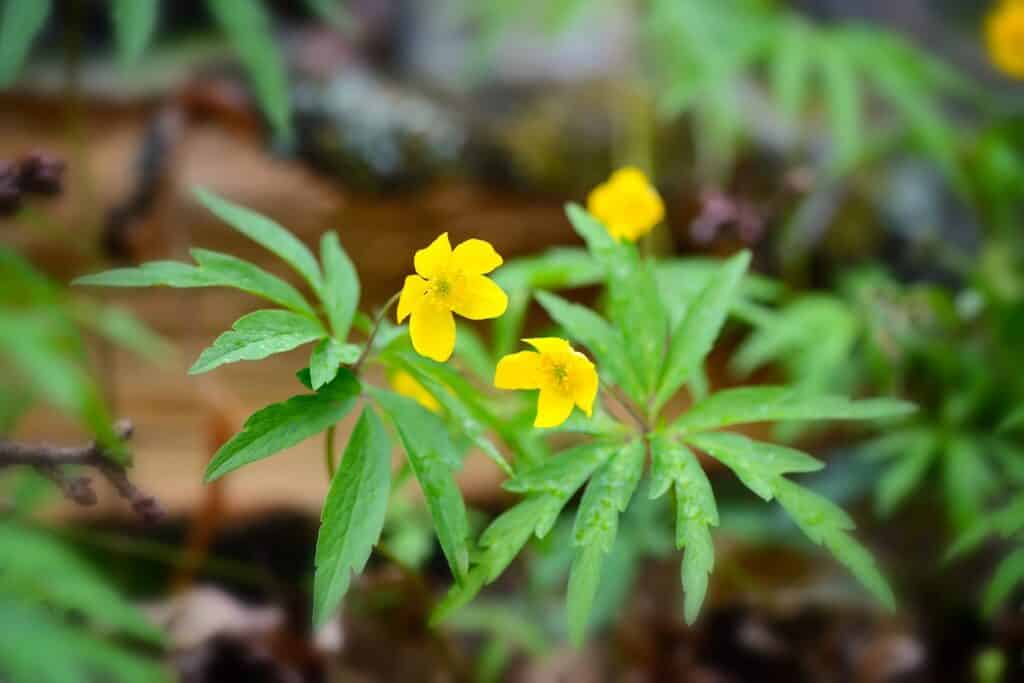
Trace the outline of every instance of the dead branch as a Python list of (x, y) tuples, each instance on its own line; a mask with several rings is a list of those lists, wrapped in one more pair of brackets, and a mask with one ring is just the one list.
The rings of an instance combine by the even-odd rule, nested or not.
[[(0, 439), (0, 467), (23, 466), (31, 467), (54, 483), (67, 498), (83, 506), (93, 506), (98, 500), (90, 477), (72, 472), (71, 468), (80, 467), (92, 469), (108, 481), (121, 497), (127, 500), (138, 515), (147, 523), (155, 522), (163, 516), (163, 510), (156, 499), (140, 490), (129, 478), (125, 467), (114, 460), (103, 446), (94, 441), (82, 446), (56, 446), (45, 444), (30, 444)], [(115, 432), (121, 440), (126, 441), (132, 437), (133, 425), (125, 419), (115, 425)]]

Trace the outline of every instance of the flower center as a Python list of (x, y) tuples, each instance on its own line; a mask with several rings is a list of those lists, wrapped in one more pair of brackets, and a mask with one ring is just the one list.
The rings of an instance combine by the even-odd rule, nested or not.
[(550, 379), (551, 386), (561, 393), (570, 396), (573, 392), (573, 379), (567, 359), (557, 355), (548, 355), (544, 357), (546, 373)]

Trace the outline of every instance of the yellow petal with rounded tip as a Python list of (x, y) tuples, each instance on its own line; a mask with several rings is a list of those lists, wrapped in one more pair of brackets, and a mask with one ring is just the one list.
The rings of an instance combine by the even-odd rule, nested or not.
[(451, 262), (454, 267), (473, 274), (482, 275), (493, 271), (503, 263), (503, 259), (489, 242), (478, 239), (469, 239), (456, 246), (453, 251)]
[(574, 352), (568, 341), (560, 338), (551, 337), (545, 338), (527, 338), (522, 340), (529, 344), (542, 353), (569, 353)]
[(494, 387), (501, 389), (536, 389), (540, 387), (543, 381), (540, 354), (534, 351), (523, 351), (504, 356), (499, 362), (496, 369), (494, 380)]
[(649, 186), (649, 182), (647, 177), (639, 168), (632, 166), (627, 166), (619, 169), (614, 172), (609, 179), (612, 184), (621, 184), (623, 188), (633, 189), (636, 188), (645, 188)]
[(508, 298), (504, 291), (494, 282), (486, 276), (480, 275), (469, 275), (466, 279), (462, 297), (453, 303), (453, 311), (466, 318), (474, 320), (480, 320), (500, 317), (507, 310)]
[(416, 275), (410, 275), (406, 277), (399, 300), (397, 310), (397, 322), (400, 324), (419, 306), (426, 294), (428, 286), (428, 282), (424, 279)]
[(556, 391), (542, 389), (539, 394), (536, 418), (534, 422), (534, 427), (553, 427), (561, 424), (570, 416), (574, 403), (572, 396), (562, 394)]
[(577, 352), (574, 357), (573, 378), (574, 393), (573, 397), (575, 404), (583, 410), (588, 416), (592, 415), (592, 409), (598, 391), (599, 379), (594, 364), (584, 356)]
[(454, 349), (456, 330), (454, 318), (451, 311), (437, 306), (424, 299), (412, 312), (409, 326), (411, 340), (414, 348), (419, 354), (439, 362), (446, 362), (451, 356)]
[(415, 271), (421, 276), (429, 279), (435, 277), (447, 268), (451, 260), (452, 252), (447, 231), (437, 238), (427, 247), (416, 252), (414, 258)]

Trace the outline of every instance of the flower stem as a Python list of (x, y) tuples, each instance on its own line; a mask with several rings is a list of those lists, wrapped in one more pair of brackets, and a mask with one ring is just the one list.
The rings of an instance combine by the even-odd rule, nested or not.
[(335, 447), (335, 439), (336, 425), (331, 425), (326, 429), (325, 448), (325, 453), (324, 451), (326, 469), (329, 481), (333, 480), (336, 470)]
[(601, 380), (600, 383), (606, 394), (612, 397), (631, 416), (643, 433), (650, 432), (650, 427), (647, 420), (637, 411), (629, 400), (622, 396), (612, 387)]
[(368, 356), (372, 348), (373, 343), (386, 313), (399, 299), (401, 292), (399, 291), (392, 295), (384, 305), (375, 318), (366, 342), (361, 354), (352, 367), (352, 373), (358, 376), (360, 368)]

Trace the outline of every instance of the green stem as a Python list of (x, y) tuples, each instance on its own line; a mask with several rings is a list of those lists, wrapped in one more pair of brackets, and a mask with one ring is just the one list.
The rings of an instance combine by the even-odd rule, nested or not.
[(353, 374), (358, 376), (360, 368), (367, 358), (372, 348), (373, 343), (386, 313), (399, 299), (401, 292), (395, 292), (388, 300), (376, 316), (364, 347), (359, 357), (353, 365), (352, 370)]
[(648, 422), (633, 406), (629, 400), (619, 395), (611, 386), (600, 380), (601, 387), (605, 390), (606, 394), (612, 397), (633, 419), (641, 430), (645, 434), (651, 430)]

